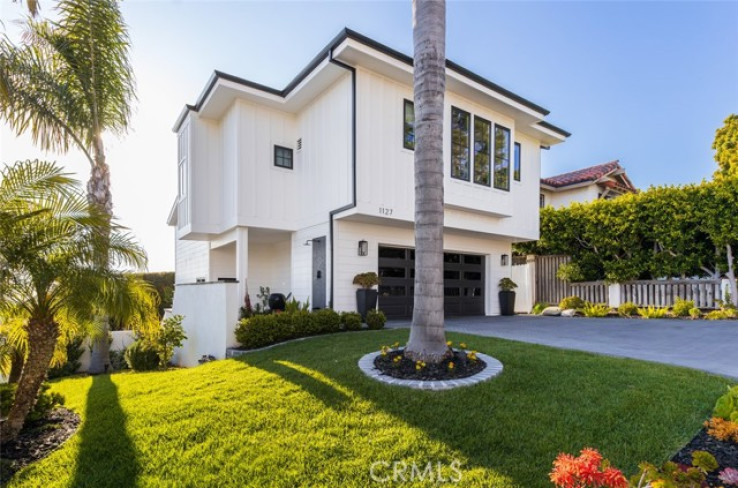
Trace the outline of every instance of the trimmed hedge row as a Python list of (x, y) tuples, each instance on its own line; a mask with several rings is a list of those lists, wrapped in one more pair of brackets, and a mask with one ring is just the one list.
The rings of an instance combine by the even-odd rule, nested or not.
[[(266, 315), (258, 315), (240, 320), (235, 332), (236, 339), (243, 348), (252, 349), (263, 347), (291, 339), (321, 334), (357, 330), (361, 330), (361, 316), (354, 312), (344, 312), (340, 314), (331, 309), (323, 309), (312, 312), (303, 311), (278, 313)], [(386, 318), (382, 312), (370, 311), (367, 317), (367, 321), (369, 329), (381, 329), (384, 325)]]

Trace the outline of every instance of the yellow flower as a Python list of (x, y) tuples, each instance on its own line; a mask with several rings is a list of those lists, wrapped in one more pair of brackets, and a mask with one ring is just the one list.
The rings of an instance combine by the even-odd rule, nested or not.
[(455, 366), (453, 362), (451, 362), (448, 364), (448, 368), (451, 370), (453, 370)]
[(460, 347), (463, 349), (466, 349), (467, 346), (466, 343), (462, 343), (464, 342), (460, 343)]
[(453, 343), (452, 341), (447, 341), (446, 345), (449, 347), (452, 347)]
[(397, 348), (399, 347), (399, 342), (396, 342), (391, 346), (396, 349)]
[(402, 357), (403, 356), (398, 355), (393, 358), (393, 362), (397, 363), (401, 361)]
[(383, 349), (381, 352), (381, 356), (387, 356), (387, 352)]

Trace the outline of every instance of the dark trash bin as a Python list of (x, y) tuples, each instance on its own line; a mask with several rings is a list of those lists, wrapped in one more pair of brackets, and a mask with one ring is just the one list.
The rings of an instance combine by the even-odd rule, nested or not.
[(286, 298), (284, 294), (278, 293), (273, 293), (269, 295), (268, 301), (269, 307), (271, 311), (284, 311), (286, 307)]

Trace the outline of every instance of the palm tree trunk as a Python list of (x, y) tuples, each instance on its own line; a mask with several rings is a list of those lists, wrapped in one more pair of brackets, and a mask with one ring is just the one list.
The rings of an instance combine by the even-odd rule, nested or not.
[(413, 0), (415, 136), (415, 290), (412, 327), (405, 353), (410, 359), (431, 362), (440, 362), (447, 352), (444, 328), (443, 245), (443, 129), (445, 82), (445, 0)]
[(24, 356), (22, 352), (16, 349), (13, 350), (11, 361), (11, 365), (10, 372), (8, 378), (8, 383), (13, 384), (18, 383), (21, 375), (24, 364)]
[[(109, 167), (106, 163), (106, 158), (102, 138), (98, 135), (93, 142), (93, 151), (95, 163), (92, 167), (90, 177), (87, 184), (87, 195), (88, 201), (106, 214), (111, 220), (113, 213), (112, 194), (110, 188), (110, 174)], [(101, 317), (101, 334), (93, 340), (92, 344), (90, 362), (88, 373), (93, 374), (105, 373), (108, 369), (110, 364), (109, 351), (109, 320), (105, 317)], [(108, 267), (108, 257), (107, 252), (103, 252), (97, 259), (97, 264), (102, 270)]]
[(48, 370), (59, 335), (59, 327), (52, 319), (40, 320), (31, 319), (28, 325), (28, 338), (29, 350), (15, 394), (15, 400), (7, 418), (0, 428), (0, 436), (4, 441), (13, 440), (21, 430), (28, 414), (35, 404), (39, 390)]

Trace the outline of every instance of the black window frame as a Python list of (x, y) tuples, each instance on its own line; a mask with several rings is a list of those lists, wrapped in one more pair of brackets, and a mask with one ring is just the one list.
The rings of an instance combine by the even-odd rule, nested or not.
[[(472, 144), (473, 148), (473, 174), (472, 181), (476, 184), (488, 187), (491, 187), (492, 183), (492, 122), (476, 115), (474, 115), (473, 126), (473, 134), (474, 136)], [(487, 149), (485, 154), (477, 150), (477, 121), (487, 125)], [(486, 156), (487, 158), (487, 182), (479, 181), (477, 179), (477, 155)]]
[[(467, 182), (471, 181), (471, 175), (472, 171), (471, 164), (472, 164), (471, 157), (470, 144), (472, 139), (471, 134), (471, 125), (472, 121), (471, 117), (471, 113), (457, 107), (451, 106), (451, 116), (450, 133), (451, 137), (450, 164), (450, 174), (451, 178)], [(454, 137), (453, 128), (454, 112), (458, 112), (466, 116), (467, 121), (466, 126), (466, 147), (464, 148), (466, 152), (466, 166), (467, 164), (466, 178), (454, 175), (454, 147), (456, 146), (461, 147), (462, 145), (457, 143)]]
[(518, 142), (514, 142), (513, 149), (513, 180), (520, 182), (522, 175), (522, 145)]
[[(407, 99), (403, 99), (403, 131), (402, 138), (403, 148), (409, 150), (414, 151), (415, 147), (416, 140), (415, 135), (415, 117), (414, 102)], [(412, 127), (412, 144), (408, 141), (406, 136), (411, 132), (408, 129), (408, 106), (411, 106), (413, 110)]]
[(541, 193), (539, 195), (539, 208), (545, 208), (546, 204), (546, 198), (545, 194)]
[[(499, 124), (495, 124), (494, 129), (494, 145), (493, 174), (492, 176), (494, 188), (499, 190), (510, 191), (511, 169), (511, 142), (512, 142), (510, 129)], [(497, 130), (500, 129), (507, 134), (508, 145), (507, 143), (508, 150), (506, 159), (507, 163), (507, 187), (498, 186), (497, 181), (497, 170), (498, 160), (506, 161), (504, 158), (498, 158), (497, 153)]]
[[(294, 149), (287, 147), (274, 144), (274, 166), (279, 168), (286, 169), (294, 170)], [(278, 154), (280, 150), (289, 152), (289, 161), (290, 165), (288, 166), (282, 164), (278, 164), (279, 159), (283, 160), (286, 158)]]

